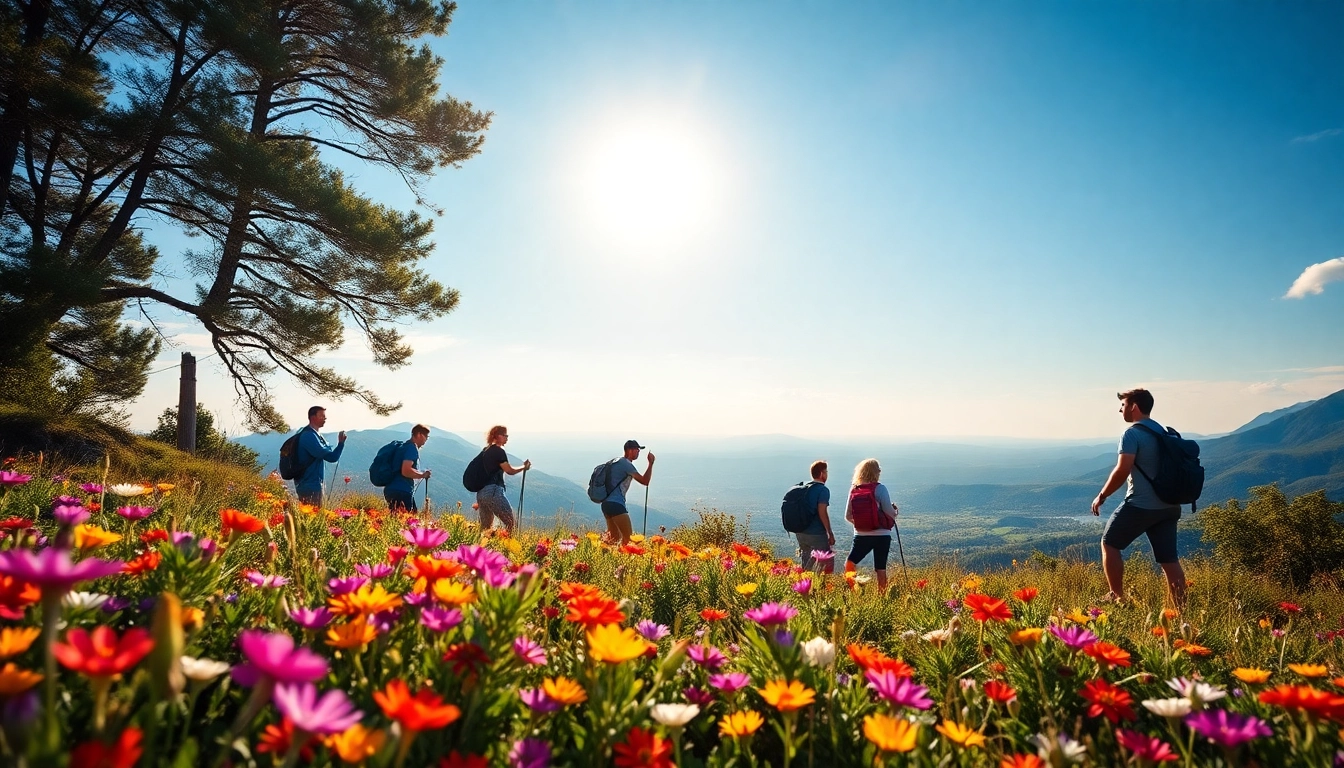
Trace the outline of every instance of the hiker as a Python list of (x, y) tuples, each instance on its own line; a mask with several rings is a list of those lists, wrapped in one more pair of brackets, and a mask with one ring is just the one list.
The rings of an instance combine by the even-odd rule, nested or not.
[(888, 584), (887, 565), (893, 529), (899, 510), (891, 501), (889, 490), (879, 482), (881, 470), (877, 459), (865, 459), (856, 466), (844, 517), (854, 526), (853, 544), (846, 563), (846, 572), (853, 572), (869, 553), (873, 553), (875, 570), (880, 591), (885, 593)]
[(410, 440), (402, 444), (398, 450), (397, 474), (384, 488), (384, 496), (390, 510), (414, 513), (418, 511), (413, 492), (415, 480), (431, 478), (431, 470), (427, 469), (422, 471), (418, 469), (419, 449), (423, 447), (429, 438), (430, 429), (426, 425), (417, 424), (412, 428)]
[(835, 539), (828, 513), (830, 493), (826, 485), (828, 478), (828, 462), (817, 460), (810, 465), (811, 483), (807, 484), (804, 505), (811, 520), (804, 529), (795, 533), (797, 540), (802, 566), (808, 571), (814, 570), (820, 564), (822, 574), (833, 574), (834, 559), (819, 561), (812, 555), (814, 551), (831, 553), (835, 544)]
[(512, 534), (516, 526), (516, 519), (505, 493), (504, 474), (514, 475), (531, 468), (531, 461), (526, 459), (520, 467), (511, 465), (504, 447), (509, 438), (507, 426), (495, 425), (486, 433), (487, 445), (480, 456), (487, 473), (485, 485), (476, 493), (481, 532), (491, 530), (496, 516), (504, 524), (507, 532)]
[(1104, 599), (1118, 603), (1125, 599), (1123, 583), (1124, 569), (1123, 551), (1142, 534), (1147, 534), (1155, 560), (1164, 572), (1172, 602), (1178, 608), (1184, 605), (1186, 580), (1177, 552), (1177, 529), (1182, 509), (1160, 499), (1149, 480), (1158, 473), (1161, 446), (1157, 434), (1164, 434), (1164, 428), (1150, 417), (1155, 401), (1149, 390), (1139, 388), (1116, 394), (1121, 401), (1120, 413), (1125, 422), (1132, 424), (1124, 432), (1119, 444), (1117, 463), (1091, 507), (1092, 514), (1098, 516), (1105, 501), (1127, 481), (1127, 490), (1123, 501), (1108, 518), (1102, 537), (1102, 563), (1109, 590)]
[(320, 430), (326, 423), (326, 409), (321, 406), (312, 406), (308, 411), (308, 426), (300, 432), (296, 457), (297, 463), (303, 468), (294, 481), (295, 491), (301, 504), (308, 504), (320, 509), (322, 504), (325, 462), (338, 462), (342, 453), (347, 434), (343, 431), (338, 433), (338, 445), (334, 450), (321, 435)]
[(624, 442), (624, 456), (609, 462), (606, 486), (610, 491), (601, 503), (601, 510), (607, 522), (608, 529), (603, 537), (604, 541), (615, 544), (619, 538), (620, 545), (628, 544), (633, 534), (632, 524), (627, 507), (626, 494), (633, 479), (648, 487), (655, 458), (653, 453), (648, 453), (646, 471), (642, 474), (638, 472), (633, 463), (645, 447), (632, 439)]

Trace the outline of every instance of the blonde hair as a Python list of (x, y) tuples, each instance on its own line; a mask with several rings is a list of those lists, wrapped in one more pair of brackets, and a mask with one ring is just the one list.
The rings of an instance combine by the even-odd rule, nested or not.
[(504, 434), (508, 431), (506, 426), (500, 425), (496, 425), (491, 427), (486, 434), (487, 441), (487, 445), (492, 444), (496, 436)]
[(873, 458), (862, 460), (856, 467), (851, 485), (858, 485), (878, 482), (881, 470), (878, 461)]

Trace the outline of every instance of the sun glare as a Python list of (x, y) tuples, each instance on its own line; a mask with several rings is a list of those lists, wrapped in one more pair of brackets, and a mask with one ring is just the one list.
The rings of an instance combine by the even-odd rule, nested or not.
[(702, 229), (719, 206), (723, 179), (708, 143), (692, 126), (665, 121), (642, 120), (620, 124), (599, 136), (584, 170), (587, 204), (594, 222), (600, 229), (626, 243), (653, 245), (670, 240), (680, 241)]

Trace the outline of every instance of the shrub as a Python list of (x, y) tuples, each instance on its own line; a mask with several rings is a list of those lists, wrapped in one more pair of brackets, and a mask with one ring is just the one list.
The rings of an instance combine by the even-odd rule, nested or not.
[(1301, 590), (1316, 576), (1331, 573), (1344, 567), (1344, 525), (1336, 519), (1344, 510), (1344, 503), (1330, 503), (1323, 490), (1299, 496), (1290, 501), (1276, 485), (1252, 487), (1250, 501), (1243, 507), (1237, 500), (1205, 508), (1202, 513), (1204, 526), (1203, 540), (1213, 545), (1215, 558)]

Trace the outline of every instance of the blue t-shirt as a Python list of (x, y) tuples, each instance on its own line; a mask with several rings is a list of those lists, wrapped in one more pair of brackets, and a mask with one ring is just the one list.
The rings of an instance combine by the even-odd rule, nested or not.
[(324, 481), (324, 462), (337, 462), (343, 450), (344, 443), (339, 443), (335, 449), (330, 448), (329, 444), (316, 430), (306, 427), (300, 433), (296, 458), (301, 465), (307, 465), (304, 471), (295, 481), (296, 490), (316, 490), (322, 488)]
[(1160, 463), (1160, 445), (1157, 437), (1140, 428), (1136, 424), (1143, 424), (1160, 433), (1166, 431), (1159, 423), (1149, 417), (1129, 427), (1123, 434), (1119, 444), (1118, 454), (1131, 454), (1135, 456), (1135, 469), (1130, 472), (1124, 502), (1141, 509), (1158, 510), (1170, 509), (1175, 506), (1159, 498), (1148, 481), (1138, 469), (1139, 467), (1151, 477), (1156, 476)]
[(395, 470), (395, 478), (385, 486), (387, 490), (406, 493), (411, 493), (414, 488), (414, 480), (402, 474), (402, 468), (404, 461), (408, 460), (412, 461), (412, 468), (418, 470), (419, 449), (414, 442), (407, 441), (400, 447), (398, 456), (394, 464)]
[(826, 485), (816, 481), (808, 490), (806, 501), (807, 508), (812, 516), (811, 522), (801, 533), (813, 535), (824, 536), (826, 531), (817, 512), (818, 505), (830, 503), (830, 492)]
[(634, 477), (638, 472), (631, 460), (623, 457), (615, 461), (611, 468), (610, 478), (614, 488), (606, 501), (614, 502), (622, 505), (626, 505), (626, 494)]

